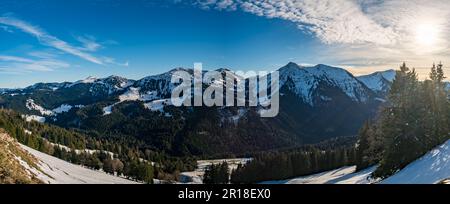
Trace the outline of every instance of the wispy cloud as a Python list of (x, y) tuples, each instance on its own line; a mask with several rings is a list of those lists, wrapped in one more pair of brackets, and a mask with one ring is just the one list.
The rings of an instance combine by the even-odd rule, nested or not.
[(34, 61), (28, 59), (14, 56), (10, 56), (0, 55), (0, 61), (7, 62), (14, 62), (29, 63)]
[(50, 51), (32, 51), (28, 53), (29, 56), (43, 59), (56, 59), (58, 56), (58, 54)]
[(81, 43), (82, 43), (82, 47), (78, 48), (81, 50), (85, 51), (94, 52), (102, 48), (103, 46), (99, 43), (96, 40), (93, 36), (79, 36), (75, 38)]
[[(403, 60), (410, 61), (416, 64), (424, 65), (425, 60), (429, 64), (437, 60), (450, 61), (450, 56), (446, 56), (450, 49), (450, 42), (448, 38), (450, 34), (450, 5), (447, 0), (398, 0), (394, 1), (388, 0), (197, 0), (194, 4), (204, 9), (231, 10), (238, 10), (251, 13), (262, 17), (283, 19), (295, 23), (301, 30), (318, 38), (328, 49), (326, 53), (317, 53), (328, 60), (340, 61), (349, 65), (354, 64), (360, 67), (383, 66), (397, 64)], [(431, 39), (417, 39), (430, 37), (426, 35), (434, 35), (433, 44), (420, 44), (420, 40), (426, 43)]]
[(242, 3), (234, 0), (201, 0), (194, 3), (204, 9), (210, 9), (212, 8), (220, 10), (236, 10), (238, 6), (238, 3)]
[(104, 60), (107, 59), (113, 59), (109, 57), (108, 58), (104, 57), (95, 56), (90, 52), (94, 52), (100, 49), (102, 46), (101, 44), (97, 43), (93, 37), (78, 37), (77, 40), (83, 45), (79, 46), (73, 45), (54, 36), (48, 33), (39, 27), (31, 24), (22, 20), (12, 17), (8, 16), (0, 17), (0, 25), (14, 28), (20, 30), (25, 33), (29, 34), (37, 38), (40, 43), (46, 46), (52, 47), (65, 53), (73, 55), (93, 63), (101, 65), (109, 64), (110, 60)]
[(365, 43), (367, 42), (381, 44), (389, 44), (395, 42), (397, 35), (391, 27), (382, 26), (364, 13), (357, 1), (347, 0), (304, 0), (300, 1), (294, 0), (199, 0), (198, 4), (205, 8), (227, 9), (232, 10), (238, 8), (256, 15), (272, 18), (279, 18), (293, 22), (297, 24), (299, 28), (316, 35), (319, 39), (328, 44), (335, 43)]
[(244, 11), (269, 18), (278, 18), (290, 21), (296, 23), (299, 28), (316, 35), (319, 39), (328, 44), (339, 43), (357, 43), (394, 44), (411, 32), (412, 25), (419, 23), (418, 20), (432, 20), (437, 24), (448, 24), (447, 20), (450, 13), (448, 1), (444, 0), (398, 0), (394, 1), (374, 0), (197, 0), (196, 5), (206, 8), (235, 10), (239, 8)]
[(24, 73), (36, 71), (44, 72), (53, 71), (57, 69), (70, 67), (70, 64), (63, 61), (51, 58), (42, 57), (38, 58), (29, 58), (13, 56), (4, 55), (0, 55), (0, 72), (13, 73)]

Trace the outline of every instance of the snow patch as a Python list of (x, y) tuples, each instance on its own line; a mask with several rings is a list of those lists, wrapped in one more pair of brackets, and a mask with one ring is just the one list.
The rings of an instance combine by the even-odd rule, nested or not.
[(41, 115), (46, 116), (50, 116), (54, 114), (52, 111), (46, 109), (41, 106), (36, 104), (33, 99), (27, 99), (26, 103), (26, 107), (30, 110), (34, 110), (39, 111)]
[(127, 92), (119, 96), (119, 100), (120, 102), (129, 101), (136, 101), (140, 99), (140, 95), (139, 92), (140, 88), (137, 88), (131, 87)]
[(262, 182), (262, 184), (369, 184), (377, 181), (371, 179), (370, 175), (375, 171), (376, 167), (372, 167), (359, 172), (355, 172), (356, 170), (356, 166), (352, 166), (350, 167), (344, 167), (337, 169), (329, 171), (308, 176), (299, 177), (297, 178), (284, 180), (274, 181), (270, 181)]
[(146, 108), (150, 110), (156, 112), (154, 111), (164, 112), (164, 107), (167, 106), (172, 105), (171, 100), (169, 99), (162, 99), (160, 100), (155, 100), (144, 104)]
[(22, 148), (31, 154), (35, 157), (40, 161), (38, 165), (41, 171), (38, 171), (30, 169), (37, 177), (39, 179), (46, 183), (53, 184), (139, 184), (136, 182), (119, 177), (107, 174), (103, 172), (99, 171), (92, 170), (76, 165), (70, 163), (49, 155), (43, 153), (23, 145), (21, 145)]
[(112, 109), (115, 104), (113, 105), (107, 106), (103, 108), (103, 115), (106, 116), (104, 115), (108, 115), (112, 114)]
[(32, 132), (30, 130), (24, 129), (24, 133), (30, 135), (32, 135)]
[(377, 97), (377, 98), (374, 99), (376, 100), (383, 103), (387, 102), (387, 100), (382, 98)]
[(117, 105), (123, 102), (128, 101), (141, 101), (145, 102), (157, 99), (157, 92), (155, 91), (150, 91), (146, 93), (142, 94), (140, 92), (140, 88), (130, 87), (128, 91), (123, 94), (119, 96), (119, 102), (117, 102), (111, 105), (107, 106), (103, 108), (103, 115), (108, 115), (112, 113), (112, 108)]
[(43, 123), (46, 121), (45, 117), (33, 115), (23, 115), (23, 119), (24, 117), (26, 121), (29, 122), (34, 121), (38, 122)]
[(196, 184), (202, 184), (203, 182), (203, 176), (205, 172), (206, 169), (210, 166), (214, 164), (215, 165), (221, 164), (225, 162), (228, 164), (230, 173), (237, 168), (239, 164), (244, 165), (251, 161), (253, 159), (251, 158), (237, 158), (235, 159), (228, 159), (206, 160), (201, 160), (197, 161), (197, 168), (195, 171), (191, 172), (182, 172), (181, 175), (181, 182), (183, 183)]
[(68, 112), (73, 108), (82, 108), (85, 106), (83, 105), (76, 105), (74, 106), (66, 104), (62, 104), (62, 105), (52, 110), (48, 110), (37, 104), (35, 102), (33, 99), (27, 99), (26, 106), (29, 110), (34, 110), (39, 111), (42, 116), (54, 116), (61, 113)]
[(72, 87), (79, 84), (88, 84), (95, 83), (98, 79), (94, 77), (90, 76), (85, 79), (77, 81), (69, 85), (68, 86), (68, 87)]
[(422, 157), (410, 164), (402, 170), (390, 177), (386, 179), (381, 182), (383, 184), (435, 184), (450, 178), (450, 140), (431, 151)]
[(52, 110), (53, 114), (56, 114), (54, 113), (59, 114), (65, 112), (69, 112), (73, 107), (70, 105), (64, 104), (59, 107)]

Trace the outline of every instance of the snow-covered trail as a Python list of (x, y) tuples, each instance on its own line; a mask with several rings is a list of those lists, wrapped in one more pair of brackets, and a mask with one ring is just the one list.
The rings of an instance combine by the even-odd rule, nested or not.
[(424, 156), (410, 164), (401, 171), (386, 179), (381, 182), (383, 184), (434, 184), (450, 178), (450, 140), (431, 151)]
[(297, 178), (284, 180), (274, 181), (270, 181), (262, 182), (262, 184), (369, 184), (373, 182), (369, 179), (370, 175), (377, 167), (372, 167), (362, 171), (355, 173), (356, 165), (351, 167), (344, 167), (337, 169), (329, 171), (308, 176), (299, 177)]
[(138, 184), (136, 182), (122, 178), (107, 174), (103, 172), (91, 170), (77, 165), (75, 165), (57, 158), (38, 151), (21, 144), (20, 146), (39, 160), (40, 160), (39, 167), (44, 172), (37, 171), (34, 169), (28, 169), (35, 173), (39, 179), (46, 183), (53, 184)]

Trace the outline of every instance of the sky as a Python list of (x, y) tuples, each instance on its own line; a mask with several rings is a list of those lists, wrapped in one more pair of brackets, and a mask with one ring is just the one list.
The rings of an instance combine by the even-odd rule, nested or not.
[(205, 69), (227, 68), (241, 71), (276, 70), (291, 61), (303, 65), (326, 64), (344, 68), (357, 75), (366, 74), (381, 70), (396, 69), (404, 60), (411, 67), (415, 67), (421, 78), (425, 78), (432, 63), (450, 63), (450, 17), (450, 4), (444, 0), (227, 0), (22, 0), (0, 0), (0, 87), (9, 88), (24, 87), (39, 82), (51, 82), (74, 81), (91, 76), (104, 77), (115, 75), (136, 79), (165, 72), (176, 67), (192, 67), (195, 62), (202, 62)]

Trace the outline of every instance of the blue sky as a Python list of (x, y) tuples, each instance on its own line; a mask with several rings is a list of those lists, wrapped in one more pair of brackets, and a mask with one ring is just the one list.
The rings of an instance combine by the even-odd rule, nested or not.
[[(1, 0), (0, 5), (0, 87), (23, 87), (38, 82), (75, 81), (89, 76), (102, 77), (117, 75), (137, 79), (150, 75), (164, 72), (176, 67), (192, 67), (194, 62), (203, 62), (205, 69), (228, 68), (235, 70), (274, 70), (292, 61), (302, 64), (316, 64), (320, 63), (341, 66), (357, 74), (392, 68), (404, 60), (420, 68), (428, 65), (437, 60), (444, 61), (448, 47), (443, 37), (447, 30), (447, 10), (437, 1), (430, 3), (419, 2), (419, 7), (406, 7), (397, 13), (398, 18), (388, 18), (395, 12), (388, 9), (403, 5), (393, 5), (389, 2), (350, 0), (333, 5), (332, 1), (316, 1), (276, 0), (270, 1), (244, 0), (71, 0)], [(407, 30), (401, 26), (410, 22), (412, 10), (417, 15), (418, 8), (424, 10), (419, 19), (419, 28)], [(435, 31), (434, 39), (428, 39), (429, 33), (425, 36), (419, 36), (422, 29)], [(438, 17), (429, 15), (436, 9), (443, 9)]]

